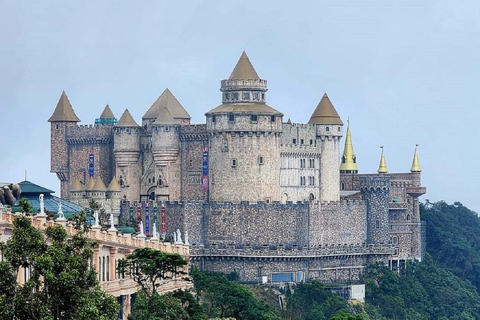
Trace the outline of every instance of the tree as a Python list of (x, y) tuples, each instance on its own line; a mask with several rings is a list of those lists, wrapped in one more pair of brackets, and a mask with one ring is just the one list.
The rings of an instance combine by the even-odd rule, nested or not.
[[(65, 229), (58, 225), (48, 227), (45, 232), (46, 240), (40, 231), (33, 227), (30, 219), (24, 216), (17, 216), (14, 221), (14, 227), (11, 238), (1, 248), (5, 260), (0, 263), (0, 319), (6, 319), (79, 320), (96, 319), (107, 320), (116, 318), (119, 308), (115, 298), (102, 291), (99, 287), (95, 271), (90, 265), (90, 260), (93, 256), (93, 249), (96, 244), (88, 240), (81, 229), (73, 238), (68, 238)], [(24, 285), (19, 285), (16, 280), (18, 271), (20, 266), (30, 271), (30, 275)]]
[(180, 275), (184, 275), (186, 274), (182, 269), (188, 262), (176, 253), (167, 253), (157, 250), (149, 248), (140, 248), (137, 249), (125, 259), (118, 260), (118, 271), (122, 274), (130, 274), (135, 282), (141, 285), (143, 291), (148, 294), (152, 294), (157, 292), (158, 287), (168, 281), (176, 278)]
[(33, 206), (30, 204), (28, 199), (24, 197), (19, 200), (19, 205), (24, 213), (29, 213), (33, 211)]

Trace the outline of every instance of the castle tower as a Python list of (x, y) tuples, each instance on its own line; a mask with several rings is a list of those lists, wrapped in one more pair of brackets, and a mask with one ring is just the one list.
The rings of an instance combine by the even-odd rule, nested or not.
[(85, 194), (85, 188), (83, 187), (78, 179), (74, 179), (74, 180), (70, 188), (70, 200), (75, 203), (80, 204), (80, 202)]
[(51, 124), (51, 172), (56, 174), (60, 182), (61, 197), (67, 199), (69, 196), (69, 187), (68, 182), (69, 178), (68, 155), (68, 151), (67, 136), (70, 129), (75, 127), (80, 120), (76, 115), (69, 101), (65, 91), (63, 91), (52, 116), (48, 120)]
[(206, 121), (207, 131), (210, 137), (209, 154), (209, 199), (213, 201), (280, 201), (280, 184), (278, 167), (280, 167), (280, 135), (282, 131), (282, 120), (283, 114), (266, 104), (267, 80), (260, 79), (245, 52), (241, 56), (229, 78), (221, 81), (222, 104), (206, 113)]
[(153, 104), (145, 114), (142, 118), (142, 127), (150, 128), (151, 123), (155, 122), (161, 112), (166, 107), (170, 113), (175, 121), (179, 124), (186, 125), (190, 124), (191, 117), (176, 98), (167, 87), (165, 90)]
[(179, 160), (180, 136), (179, 137), (180, 126), (178, 122), (174, 119), (168, 108), (168, 105), (164, 105), (160, 110), (156, 120), (152, 124), (152, 152), (155, 165), (155, 174), (151, 184), (155, 185), (149, 189), (148, 193), (151, 200), (179, 200), (180, 196), (180, 164)]
[(383, 146), (379, 147), (382, 149), (381, 157), (379, 167), (377, 171), (378, 173), (383, 174), (388, 173), (388, 171), (384, 154), (384, 148)]
[(360, 189), (362, 193), (362, 197), (366, 204), (366, 213), (367, 219), (366, 223), (367, 227), (367, 244), (388, 244), (390, 240), (389, 237), (389, 204), (390, 180), (387, 174), (375, 177), (362, 177), (360, 183)]
[(118, 219), (120, 214), (121, 196), (120, 197), (121, 188), (116, 178), (117, 177), (113, 177), (107, 189), (106, 196), (106, 202), (108, 202), (108, 206), (110, 207), (110, 211), (113, 215), (115, 224), (119, 223)]
[(114, 125), (117, 121), (117, 119), (115, 117), (108, 104), (107, 104), (99, 118), (95, 119), (95, 124), (96, 126), (101, 125)]
[(341, 159), (340, 170), (340, 190), (353, 190), (354, 178), (355, 175), (358, 174), (358, 166), (356, 162), (356, 156), (354, 152), (349, 123), (347, 120), (348, 125), (347, 126), (347, 130), (343, 155)]
[(116, 165), (116, 171), (115, 176), (119, 178), (121, 190), (121, 197), (125, 196), (129, 200), (139, 200), (140, 188), (139, 178), (141, 174), (139, 161), (140, 153), (140, 127), (135, 121), (128, 110), (126, 109), (118, 122), (114, 126), (114, 147), (113, 151)]
[(325, 93), (309, 120), (309, 124), (314, 124), (316, 128), (316, 138), (321, 149), (320, 170), (320, 201), (339, 201), (340, 197), (339, 192), (340, 178), (339, 163), (338, 159), (339, 153), (339, 146), (340, 140), (343, 134), (343, 123), (326, 93)]

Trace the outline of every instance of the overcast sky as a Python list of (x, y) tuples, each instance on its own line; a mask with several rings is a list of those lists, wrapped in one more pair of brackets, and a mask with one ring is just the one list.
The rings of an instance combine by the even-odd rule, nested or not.
[(479, 133), (480, 21), (480, 1), (338, 1), (34, 1), (0, 0), (0, 126), (2, 130), (0, 152), (0, 181), (22, 182), (26, 170), (28, 180), (59, 192), (59, 181), (50, 171), (50, 125), (47, 120), (53, 112), (61, 93), (65, 90), (82, 124), (93, 124), (108, 103), (118, 119), (127, 107), (138, 121), (167, 86), (191, 115), (193, 123), (204, 123), (204, 113), (221, 103), (220, 80), (228, 78), (243, 50), (247, 52), (260, 77), (268, 81), (267, 103), (295, 122), (306, 123), (325, 91), (344, 121), (350, 118), (354, 148), (361, 173), (377, 172), (380, 156), (379, 145), (384, 145), (388, 169), (392, 172), (408, 172), (411, 166), (415, 144), (419, 144), (419, 157), (422, 168), (422, 184), (428, 188), (424, 199), (458, 201), (478, 212), (480, 155)]

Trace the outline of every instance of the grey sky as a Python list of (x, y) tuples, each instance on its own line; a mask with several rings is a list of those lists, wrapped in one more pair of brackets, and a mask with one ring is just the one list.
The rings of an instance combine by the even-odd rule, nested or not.
[(384, 145), (389, 172), (409, 172), (416, 143), (420, 144), (419, 157), (423, 169), (422, 180), (428, 191), (424, 199), (458, 201), (478, 212), (480, 147), (478, 139), (480, 55), (480, 1), (188, 1), (32, 1), (0, 0), (0, 126), (3, 130), (0, 163), (0, 181), (22, 181), (26, 168), (28, 180), (58, 191), (60, 185), (55, 175), (50, 173), (50, 126), (47, 121), (64, 89), (83, 124), (92, 124), (108, 103), (118, 119), (126, 107), (138, 121), (167, 86), (191, 115), (193, 123), (203, 123), (205, 113), (221, 103), (220, 80), (228, 78), (242, 51), (246, 50), (259, 75), (268, 81), (267, 103), (295, 122), (306, 123), (325, 91), (344, 121), (350, 117), (354, 148), (361, 173), (376, 172), (380, 157), (379, 145)]

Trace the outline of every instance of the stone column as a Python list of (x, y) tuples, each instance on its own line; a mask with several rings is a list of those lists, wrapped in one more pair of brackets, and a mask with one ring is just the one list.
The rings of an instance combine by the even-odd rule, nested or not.
[(110, 280), (115, 280), (117, 277), (116, 278), (115, 260), (117, 249), (116, 247), (110, 247), (110, 267), (109, 265), (110, 271)]
[(100, 282), (101, 277), (100, 276), (100, 265), (99, 261), (100, 251), (102, 245), (99, 245), (99, 247), (94, 249), (94, 253), (93, 257), (94, 261), (94, 266), (98, 276)]
[(130, 315), (131, 311), (131, 298), (129, 294), (127, 295), (122, 296), (123, 304), (123, 320), (128, 320), (128, 316)]

